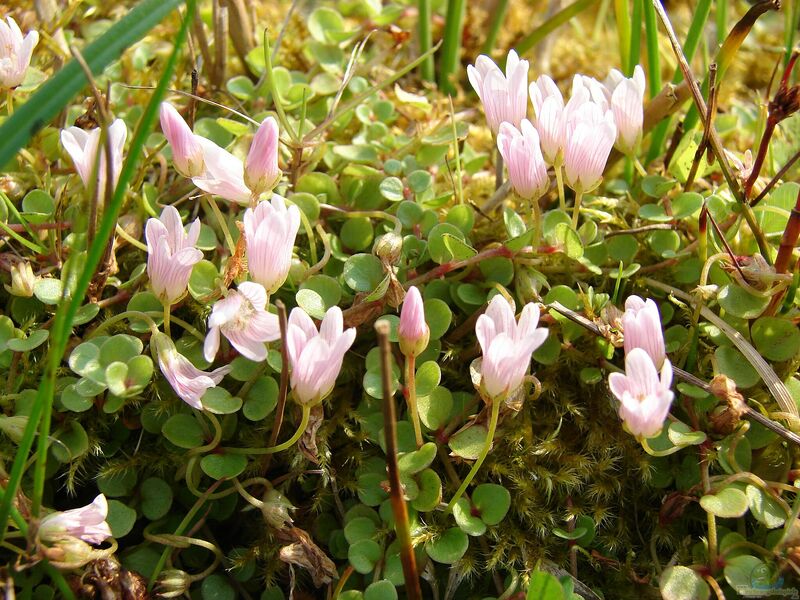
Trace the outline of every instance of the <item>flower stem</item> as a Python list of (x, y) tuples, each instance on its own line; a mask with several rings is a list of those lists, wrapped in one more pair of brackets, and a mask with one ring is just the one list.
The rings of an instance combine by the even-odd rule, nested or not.
[(267, 455), (280, 452), (293, 446), (300, 438), (307, 428), (310, 416), (311, 405), (307, 404), (302, 404), (302, 415), (300, 425), (292, 437), (286, 441), (276, 446), (264, 448), (223, 448), (224, 453), (237, 454)]
[(558, 193), (559, 197), (559, 206), (562, 211), (566, 211), (566, 205), (564, 185), (562, 168), (560, 162), (557, 162), (554, 166), (555, 173), (557, 182)]
[(170, 308), (170, 304), (165, 302), (163, 304), (164, 330), (165, 334), (169, 337), (171, 336), (170, 331), (170, 317), (171, 313)]
[(501, 403), (501, 399), (493, 399), (489, 427), (484, 445), (477, 459), (472, 468), (446, 507), (446, 512), (452, 512), (453, 507), (463, 494), (477, 473), (485, 459), (491, 447), (498, 421)]
[(232, 257), (236, 250), (236, 245), (233, 240), (230, 232), (222, 214), (214, 199), (207, 195), (206, 200), (211, 210), (221, 229), (230, 253)]
[(572, 222), (572, 227), (576, 230), (578, 226), (580, 207), (583, 195), (583, 191), (579, 188), (576, 192), (573, 211)]
[(406, 372), (405, 382), (407, 391), (407, 396), (406, 400), (414, 429), (417, 448), (421, 448), (423, 441), (421, 428), (417, 405), (416, 396), (415, 367), (415, 357), (412, 355), (408, 355), (405, 362)]

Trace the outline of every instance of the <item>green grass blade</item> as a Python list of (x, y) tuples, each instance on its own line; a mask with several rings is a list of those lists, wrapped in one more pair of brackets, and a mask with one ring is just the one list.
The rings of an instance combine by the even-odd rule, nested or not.
[[(68, 342), (74, 317), (84, 297), (105, 249), (106, 243), (113, 231), (124, 198), (126, 186), (134, 175), (137, 164), (143, 154), (142, 149), (156, 119), (159, 104), (171, 78), (191, 17), (186, 16), (175, 40), (175, 46), (132, 140), (127, 157), (123, 165), (115, 192), (106, 209), (94, 240), (87, 254), (85, 265), (77, 283), (74, 295), (70, 300), (59, 305), (51, 331), (50, 346), (46, 361), (45, 373), (29, 416), (29, 420), (20, 442), (0, 504), (0, 541), (5, 536), (11, 506), (22, 478), (35, 433), (41, 423), (48, 421), (52, 407), (56, 376)], [(117, 24), (126, 27), (135, 25), (137, 20), (146, 19), (150, 28), (155, 24), (153, 14), (163, 17), (166, 13), (162, 10), (156, 10), (159, 4), (174, 6), (178, 2), (145, 0), (139, 7), (147, 7), (145, 14), (135, 8)], [(41, 501), (41, 480), (44, 476), (47, 436), (42, 436), (39, 443), (34, 482), (34, 502)], [(187, 15), (193, 15), (195, 0), (186, 0)], [(140, 37), (146, 32), (139, 25)], [(113, 32), (114, 26), (106, 35)]]
[(536, 28), (516, 45), (517, 52), (521, 55), (529, 50), (553, 31), (600, 0), (577, 0), (577, 1), (561, 10)]
[[(431, 48), (432, 42), (431, 21), (432, 17), (431, 0), (418, 0), (418, 39), (420, 54), (423, 54)], [(429, 55), (420, 66), (420, 76), (425, 81), (433, 82), (435, 77), (433, 57)]]
[(797, 0), (793, 0), (784, 7), (784, 19), (785, 23), (784, 42), (785, 47), (784, 66), (786, 66), (791, 57), (793, 51), (797, 29), (800, 24), (800, 2)]
[(633, 6), (631, 24), (632, 25), (630, 39), (629, 64), (621, 64), (621, 69), (627, 77), (631, 77), (635, 66), (640, 63), (641, 43), (642, 17), (642, 3), (647, 0), (633, 0)]
[[(691, 61), (697, 49), (711, 10), (712, 0), (699, 0), (683, 46), (683, 51), (687, 59)], [(660, 155), (669, 129), (670, 119), (665, 119), (654, 128), (646, 160), (647, 163), (652, 162)], [(683, 80), (681, 69), (677, 67), (671, 83), (678, 84)]]
[(632, 67), (630, 54), (631, 44), (631, 13), (628, 0), (615, 0), (615, 15), (617, 27), (619, 49), (620, 55), (620, 62), (623, 72), (627, 75), (631, 75)]
[(655, 10), (651, 2), (645, 0), (644, 5), (645, 29), (646, 37), (650, 98), (654, 98), (662, 89), (661, 71), (658, 40), (658, 31), (657, 20)]
[(444, 93), (455, 94), (455, 89), (451, 77), (458, 73), (461, 47), (461, 40), (466, 9), (466, 0), (448, 0), (442, 49), (439, 61), (439, 86)]
[(491, 56), (492, 51), (494, 48), (500, 29), (504, 23), (508, 7), (509, 0), (499, 0), (496, 4), (494, 8), (486, 39), (481, 49), (481, 53)]
[[(35, 133), (54, 118), (75, 96), (86, 84), (86, 77), (76, 61), (72, 60), (45, 83), (0, 126), (0, 165), (5, 165), (15, 156), (16, 152), (27, 144)], [(172, 10), (180, 4), (182, 0), (143, 0), (124, 17), (110, 27), (106, 33), (86, 47), (82, 54), (93, 74), (98, 74), (127, 48), (140, 39)]]

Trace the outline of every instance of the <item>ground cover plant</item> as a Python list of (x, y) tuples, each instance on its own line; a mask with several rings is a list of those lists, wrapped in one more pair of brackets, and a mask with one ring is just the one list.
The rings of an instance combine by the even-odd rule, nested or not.
[(126, 3), (40, 1), (0, 8), (0, 279), (0, 588), (5, 598), (397, 599), (503, 599), (796, 597), (800, 591), (798, 468), (800, 380), (797, 240), (800, 235), (800, 125), (795, 44), (800, 11), (794, 3), (599, 1), (553, 2), (546, 10), (521, 1), (286, 2), (145, 0)]

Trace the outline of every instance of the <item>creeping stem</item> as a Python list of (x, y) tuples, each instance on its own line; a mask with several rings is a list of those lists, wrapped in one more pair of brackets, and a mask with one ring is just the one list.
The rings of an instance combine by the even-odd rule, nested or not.
[(311, 405), (307, 404), (302, 404), (302, 415), (300, 424), (293, 436), (286, 441), (276, 446), (264, 448), (224, 448), (224, 452), (232, 454), (241, 454), (264, 455), (277, 453), (285, 450), (293, 446), (300, 438), (307, 428), (310, 416)]

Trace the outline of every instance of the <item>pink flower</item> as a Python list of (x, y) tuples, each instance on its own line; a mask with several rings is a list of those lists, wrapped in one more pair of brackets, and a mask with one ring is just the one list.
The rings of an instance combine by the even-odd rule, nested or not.
[(177, 171), (182, 175), (189, 178), (201, 175), (204, 171), (204, 164), (203, 149), (198, 137), (192, 131), (174, 107), (169, 102), (162, 102), (160, 109), (160, 119), (161, 127), (172, 149), (173, 163)]
[(302, 404), (318, 404), (331, 392), (341, 368), (344, 356), (355, 340), (356, 332), (354, 328), (343, 330), (343, 316), (340, 308), (336, 306), (329, 308), (318, 331), (313, 321), (301, 308), (294, 308), (289, 317), (287, 337), (287, 351), (292, 371), (290, 379), (295, 399)]
[(20, 85), (23, 81), (31, 60), (33, 50), (38, 43), (39, 35), (37, 31), (32, 30), (23, 38), (22, 33), (14, 19), (8, 16), (5, 23), (0, 19), (0, 88), (12, 89)]
[(653, 437), (659, 433), (670, 408), (674, 395), (670, 389), (673, 371), (669, 360), (665, 360), (660, 375), (646, 351), (640, 348), (635, 348), (625, 355), (625, 374), (613, 373), (609, 374), (609, 387), (616, 398), (620, 401), (619, 414), (627, 430), (639, 439)]
[(644, 350), (651, 359), (657, 369), (661, 367), (666, 358), (664, 337), (658, 308), (655, 302), (651, 299), (644, 300), (634, 295), (627, 298), (623, 318), (624, 347), (626, 355), (636, 348)]
[(581, 104), (569, 115), (565, 130), (566, 140), (564, 155), (565, 179), (568, 185), (577, 192), (591, 191), (600, 184), (605, 165), (616, 138), (616, 129), (611, 111), (604, 111), (594, 102), (588, 101)]
[(196, 137), (202, 147), (205, 170), (202, 174), (192, 178), (193, 183), (200, 189), (209, 193), (237, 203), (245, 204), (249, 202), (251, 196), (251, 192), (244, 182), (244, 167), (242, 161), (229, 152), (208, 139), (198, 136)]
[(146, 222), (145, 234), (148, 251), (147, 271), (154, 292), (163, 303), (171, 305), (183, 296), (186, 290), (193, 266), (203, 258), (202, 252), (195, 247), (200, 233), (201, 225), (198, 218), (191, 224), (188, 234), (184, 230), (179, 213), (173, 206), (165, 206), (159, 219), (151, 218)]
[(641, 140), (643, 124), (643, 105), (646, 86), (644, 71), (640, 65), (636, 65), (632, 78), (625, 78), (618, 70), (612, 70), (606, 81), (606, 87), (610, 94), (610, 105), (618, 131), (617, 140), (617, 145), (620, 151), (628, 155), (633, 153)]
[(286, 279), (290, 268), (294, 243), (300, 224), (300, 213), (298, 208), (293, 205), (287, 208), (285, 198), (273, 193), (271, 202), (261, 202), (253, 209), (248, 208), (245, 212), (244, 219), (246, 248), (249, 274), (252, 280), (264, 286), (268, 293), (272, 293), (279, 289)]
[(546, 167), (539, 143), (539, 137), (535, 128), (528, 119), (523, 119), (521, 125), (521, 132), (507, 122), (502, 123), (497, 137), (498, 148), (508, 169), (510, 180), (515, 191), (523, 198), (537, 200), (546, 192), (549, 186), (549, 180)]
[(564, 124), (563, 120), (564, 102), (562, 94), (552, 79), (545, 75), (541, 75), (529, 88), (531, 98), (534, 108), (534, 123), (540, 138), (542, 152), (545, 159), (549, 164), (556, 164), (559, 152), (563, 151), (564, 139)]
[[(90, 189), (93, 185), (102, 201), (105, 197), (106, 185), (108, 168), (106, 164), (106, 148), (99, 149), (101, 131), (99, 127), (88, 131), (72, 126), (61, 131), (60, 137), (62, 144), (71, 157), (77, 172), (81, 178), (86, 189)], [(112, 161), (111, 167), (112, 181), (116, 187), (122, 165), (122, 155), (127, 133), (126, 124), (120, 119), (115, 119), (109, 127), (107, 133), (110, 144)], [(95, 169), (95, 165), (98, 161), (98, 149), (99, 151), (99, 163), (97, 167), (97, 177), (92, 183), (92, 175)]]
[(498, 399), (513, 392), (521, 385), (529, 367), (532, 353), (546, 340), (548, 333), (547, 328), (537, 328), (539, 317), (539, 309), (534, 303), (528, 303), (524, 308), (517, 324), (511, 305), (501, 296), (497, 294), (491, 301), (485, 313), (478, 318), (476, 325), (476, 333), (483, 355), (481, 365), (482, 386), (491, 399)]
[(411, 286), (404, 299), (401, 311), (398, 332), (400, 349), (404, 355), (416, 357), (424, 351), (428, 344), (430, 335), (430, 330), (425, 319), (423, 300), (417, 287)]
[(204, 372), (196, 368), (188, 359), (178, 352), (170, 338), (162, 333), (157, 333), (150, 341), (156, 345), (159, 365), (163, 374), (179, 398), (195, 409), (202, 410), (203, 406), (201, 400), (206, 391), (210, 388), (216, 387), (231, 369), (229, 365), (221, 367), (209, 373)]
[(204, 355), (207, 361), (213, 361), (219, 348), (221, 332), (237, 350), (248, 359), (258, 362), (265, 360), (268, 353), (264, 343), (278, 339), (280, 335), (278, 316), (266, 311), (267, 293), (262, 285), (252, 282), (242, 282), (236, 290), (230, 291), (227, 296), (214, 304), (208, 323), (209, 328), (204, 345)]
[(249, 150), (244, 169), (244, 181), (254, 195), (258, 196), (263, 193), (272, 189), (279, 180), (282, 174), (278, 165), (278, 148), (279, 134), (278, 125), (273, 117), (268, 117), (261, 124), (254, 137)]
[(506, 62), (506, 71), (505, 75), (488, 56), (482, 55), (477, 58), (475, 66), (468, 66), (467, 71), (469, 80), (482, 102), (488, 123), (494, 134), (498, 133), (501, 122), (508, 122), (517, 127), (527, 114), (528, 60), (520, 60), (515, 50), (510, 50)]
[(38, 530), (38, 536), (40, 540), (51, 542), (68, 537), (76, 538), (91, 544), (100, 544), (112, 535), (110, 527), (106, 521), (108, 513), (108, 504), (105, 496), (100, 493), (90, 505), (80, 508), (59, 512), (50, 513), (42, 519)]

